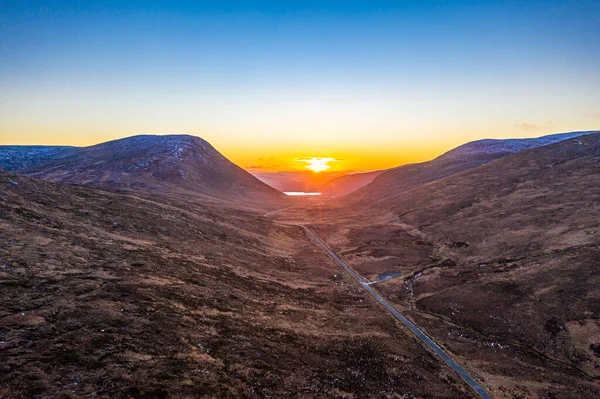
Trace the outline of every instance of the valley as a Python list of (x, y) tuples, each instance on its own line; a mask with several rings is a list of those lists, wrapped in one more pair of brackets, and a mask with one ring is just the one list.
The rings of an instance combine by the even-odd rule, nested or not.
[(0, 399), (600, 399), (600, 1), (57, 1), (0, 1)]
[[(318, 197), (285, 198), (272, 194), (248, 174), (232, 180), (215, 179), (200, 192), (179, 186), (180, 176), (163, 175), (162, 146), (169, 148), (174, 137), (143, 148), (141, 157), (159, 157), (140, 174), (126, 175), (121, 159), (102, 161), (103, 180), (83, 154), (68, 148), (65, 158), (37, 167), (25, 156), (9, 159), (12, 170), (18, 158), (26, 175), (0, 172), (0, 285), (3, 291), (0, 325), (1, 396), (9, 397), (93, 397), (154, 398), (180, 397), (455, 398), (587, 398), (600, 395), (597, 344), (600, 340), (597, 275), (600, 256), (597, 230), (600, 211), (598, 199), (600, 134), (589, 134), (499, 155), (473, 166), (474, 153), (455, 170), (446, 162), (429, 164), (423, 172), (383, 172), (354, 196), (329, 199)], [(268, 196), (268, 200), (242, 203), (236, 188), (243, 184)], [(199, 158), (193, 150), (184, 161), (197, 171)], [(120, 176), (127, 176), (127, 185), (117, 184)]]
[(443, 398), (472, 396), (459, 380), (443, 367), (412, 338), (399, 329), (387, 315), (372, 311), (373, 305), (338, 270), (326, 256), (313, 250), (313, 245), (299, 228), (278, 224), (260, 215), (211, 206), (201, 207), (173, 201), (168, 203), (83, 187), (61, 185), (14, 175), (1, 174), (0, 212), (2, 227), (0, 239), (2, 310), (0, 317), (0, 358), (2, 366), (0, 397), (79, 397), (88, 396), (156, 398), (167, 397), (387, 397), (395, 393)]

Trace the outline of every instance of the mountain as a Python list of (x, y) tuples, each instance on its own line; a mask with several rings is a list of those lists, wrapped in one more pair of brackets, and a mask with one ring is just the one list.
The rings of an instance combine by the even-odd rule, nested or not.
[[(518, 153), (388, 199), (379, 205), (393, 212), (402, 221), (418, 228), (460, 265), (453, 277), (438, 275), (424, 278), (415, 291), (417, 307), (446, 315), (460, 324), (467, 323), (480, 331), (497, 336), (506, 337), (536, 349), (548, 356), (562, 359), (596, 378), (600, 378), (600, 354), (593, 351), (600, 338), (600, 325), (596, 322), (600, 311), (600, 234), (600, 134), (593, 134)], [(451, 315), (450, 302), (464, 307), (468, 302), (470, 310)], [(486, 319), (477, 315), (485, 311)], [(516, 309), (528, 309), (522, 313)]]
[(583, 135), (597, 133), (597, 131), (586, 131), (557, 134), (529, 139), (517, 139), (495, 140), (487, 139), (470, 142), (453, 149), (430, 161), (402, 166), (388, 170), (378, 176), (367, 186), (354, 193), (350, 201), (368, 202), (374, 199), (384, 198), (398, 194), (430, 182), (441, 179), (459, 172), (485, 164), (501, 157), (527, 149), (546, 145)]
[[(376, 285), (381, 292), (484, 380), (495, 397), (579, 398), (600, 397), (600, 277), (600, 133), (583, 135), (551, 144), (524, 150), (413, 188), (383, 196), (372, 195), (370, 202), (337, 204), (337, 208), (312, 210), (319, 234), (359, 272), (373, 282), (383, 275), (397, 276)], [(361, 191), (368, 192), (371, 187), (366, 185)]]
[(82, 184), (112, 190), (133, 190), (155, 194), (176, 193), (183, 195), (202, 195), (240, 204), (244, 203), (276, 208), (287, 201), (285, 195), (263, 183), (225, 158), (207, 142), (197, 137), (186, 135), (140, 135), (82, 148), (68, 147), (22, 147), (8, 146), (0, 147), (0, 168), (54, 182), (73, 184)]
[(55, 160), (65, 158), (74, 155), (77, 150), (77, 147), (65, 146), (0, 146), (0, 169), (7, 171), (16, 171), (41, 165)]
[(551, 144), (583, 135), (597, 133), (599, 131), (581, 131), (579, 132), (563, 133), (548, 135), (536, 138), (516, 139), (487, 139), (479, 140), (467, 143), (447, 152), (438, 158), (448, 158), (459, 157), (476, 154), (506, 154), (515, 153), (523, 150)]
[(324, 196), (334, 197), (343, 196), (355, 191), (364, 186), (372, 182), (376, 177), (385, 172), (386, 171), (370, 171), (372, 172), (352, 173), (329, 180), (323, 187), (321, 191)]
[(159, 197), (142, 198), (130, 193), (118, 193), (85, 186), (63, 185), (0, 171), (0, 398), (64, 398), (87, 397), (128, 398), (203, 398), (374, 397), (475, 398), (474, 394), (452, 373), (408, 335), (336, 269), (330, 258), (316, 248), (299, 227), (286, 225), (209, 201), (198, 207)]

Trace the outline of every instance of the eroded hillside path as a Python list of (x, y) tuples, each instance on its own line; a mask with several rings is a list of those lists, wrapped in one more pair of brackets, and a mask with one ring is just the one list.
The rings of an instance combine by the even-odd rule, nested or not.
[[(369, 281), (353, 269), (334, 252), (316, 233), (307, 226), (299, 224), (316, 245), (320, 248), (327, 254), (353, 278), (360, 286), (380, 303), (398, 320), (411, 330), (422, 343), (440, 357), (451, 369), (455, 371), (466, 384), (482, 399), (493, 399), (491, 395), (461, 366), (431, 338), (412, 322), (401, 313), (380, 294), (376, 289), (372, 287), (373, 282)], [(277, 212), (292, 208), (293, 207), (287, 207), (268, 213), (262, 216), (267, 217)]]

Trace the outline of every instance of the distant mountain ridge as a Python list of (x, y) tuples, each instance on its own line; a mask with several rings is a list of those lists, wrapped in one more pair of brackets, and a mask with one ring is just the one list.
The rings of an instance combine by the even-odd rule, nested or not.
[(376, 177), (385, 172), (385, 170), (378, 170), (376, 171), (364, 172), (348, 174), (343, 176), (337, 177), (328, 181), (322, 191), (323, 194), (332, 197), (337, 197), (349, 194), (372, 182)]
[(536, 138), (512, 139), (484, 139), (470, 142), (460, 146), (445, 153), (435, 159), (477, 154), (487, 154), (510, 153), (515, 153), (523, 150), (551, 144), (572, 138), (588, 134), (598, 133), (598, 131), (582, 131), (576, 132), (554, 134), (543, 136)]
[(85, 147), (56, 147), (0, 146), (0, 168), (54, 182), (73, 184), (83, 184), (113, 190), (136, 190), (162, 194), (176, 191), (197, 194), (239, 203), (244, 202), (262, 204), (287, 200), (285, 195), (263, 183), (227, 159), (202, 138), (188, 135), (140, 135)]
[[(515, 139), (486, 139), (469, 142), (447, 152), (430, 161), (404, 165), (384, 171), (377, 176), (370, 182), (351, 191), (345, 190), (347, 194), (352, 193), (352, 198), (348, 201), (367, 202), (372, 198), (384, 198), (396, 195), (427, 183), (438, 180), (469, 169), (477, 167), (502, 157), (525, 150), (552, 144), (580, 136), (598, 133), (599, 131), (581, 131), (548, 135), (537, 138)], [(344, 189), (338, 187), (337, 190), (341, 191)]]

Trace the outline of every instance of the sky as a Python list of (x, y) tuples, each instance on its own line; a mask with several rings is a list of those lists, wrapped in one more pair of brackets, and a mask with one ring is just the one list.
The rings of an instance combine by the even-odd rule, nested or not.
[(91, 1), (0, 1), (0, 144), (88, 145), (138, 134), (186, 133), (201, 136), (238, 165), (256, 171), (304, 170), (306, 158), (334, 158), (331, 170), (373, 170), (427, 160), (467, 141), (483, 138), (532, 137), (550, 133), (600, 129), (600, 1), (326, 1)]

